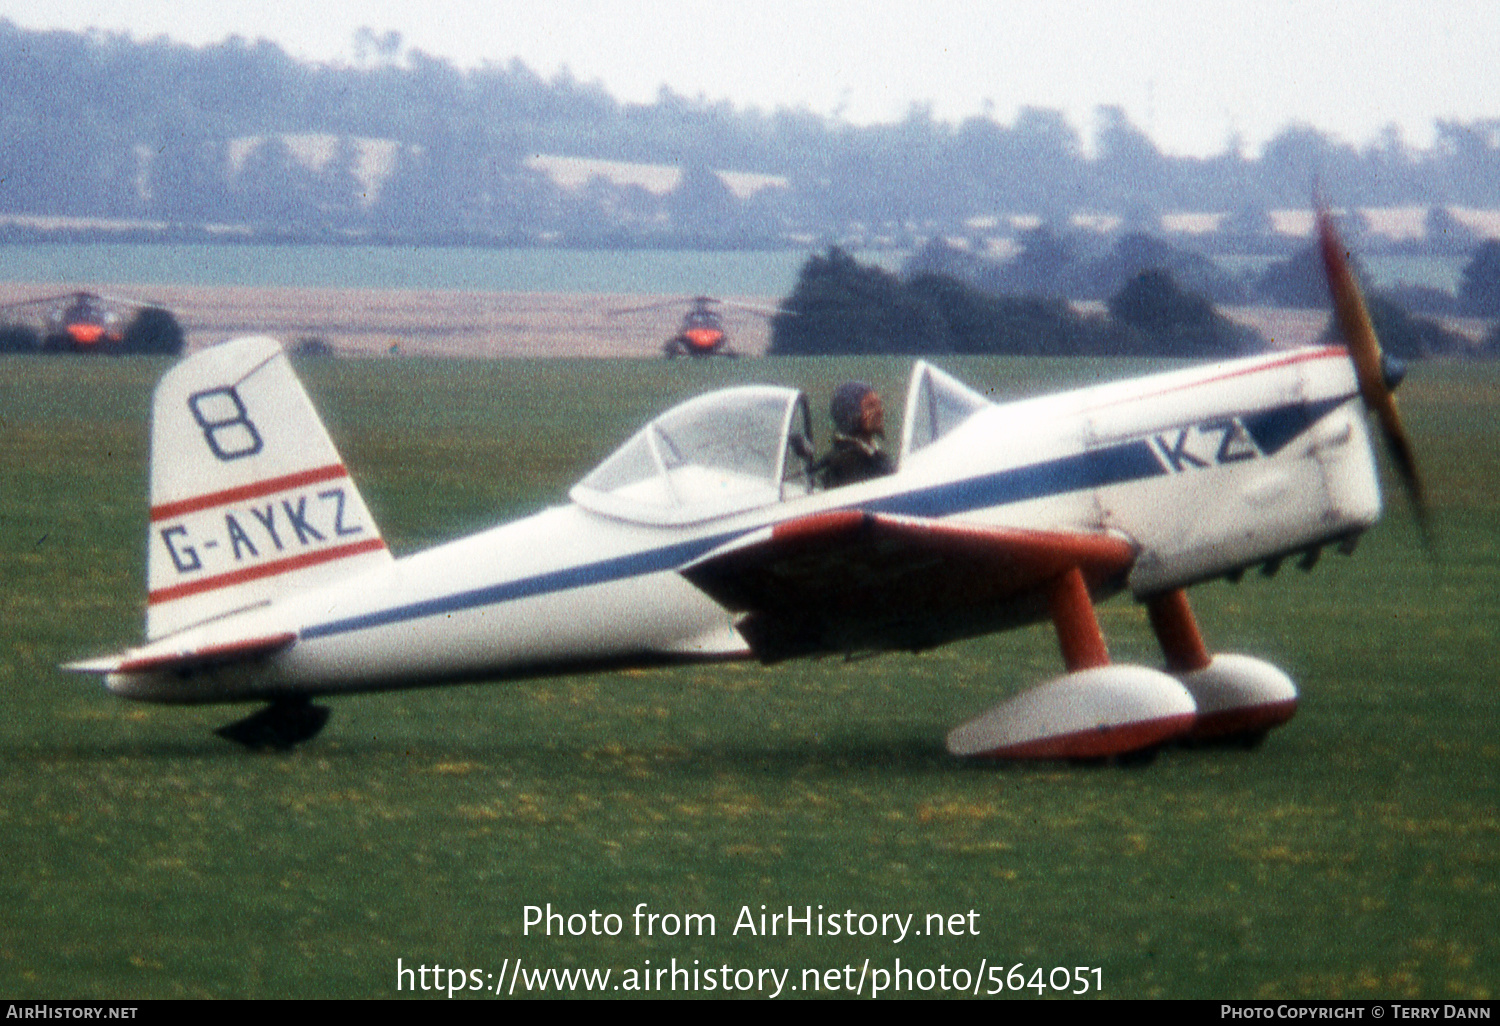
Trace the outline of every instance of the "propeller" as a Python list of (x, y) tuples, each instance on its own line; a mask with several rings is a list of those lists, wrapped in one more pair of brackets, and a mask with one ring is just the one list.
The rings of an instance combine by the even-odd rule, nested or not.
[(1412, 505), (1413, 511), (1427, 548), (1432, 550), (1433, 538), (1426, 498), (1413, 447), (1400, 418), (1394, 394), (1384, 372), (1381, 348), (1360, 289), (1329, 211), (1320, 204), (1318, 214), (1319, 239), (1339, 333), (1345, 342), (1355, 369), (1359, 390), (1366, 407), (1375, 414), (1387, 447)]

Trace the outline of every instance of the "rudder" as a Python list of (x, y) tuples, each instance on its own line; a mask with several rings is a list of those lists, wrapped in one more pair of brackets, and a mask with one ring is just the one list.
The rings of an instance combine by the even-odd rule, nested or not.
[(259, 336), (233, 340), (195, 354), (169, 370), (158, 383), (153, 401), (147, 576), (148, 586), (147, 638), (156, 639), (201, 622), (387, 562), (392, 558), (318, 415), (277, 341)]

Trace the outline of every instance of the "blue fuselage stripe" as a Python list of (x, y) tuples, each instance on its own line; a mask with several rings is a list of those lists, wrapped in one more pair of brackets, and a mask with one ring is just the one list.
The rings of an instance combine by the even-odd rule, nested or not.
[(875, 500), (860, 507), (871, 511), (913, 516), (939, 517), (1139, 480), (1168, 473), (1143, 439), (1045, 462)]
[[(934, 518), (1163, 476), (1170, 473), (1143, 438), (1094, 450), (959, 481), (887, 496), (858, 506), (871, 512)], [(756, 528), (702, 538), (323, 623), (301, 630), (302, 639), (312, 639), (461, 611), (672, 570)], [(1349, 397), (1316, 402), (1289, 404), (1243, 418), (1263, 454), (1270, 456)]]
[(444, 596), (321, 624), (301, 631), (301, 637), (309, 639), (376, 627), (402, 621), (449, 614), (454, 612), (673, 569), (732, 539), (736, 534), (731, 533), (641, 552)]

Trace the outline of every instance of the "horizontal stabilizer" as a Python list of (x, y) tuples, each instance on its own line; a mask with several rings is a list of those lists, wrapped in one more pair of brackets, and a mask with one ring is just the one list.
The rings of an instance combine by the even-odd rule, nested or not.
[(103, 675), (144, 673), (165, 670), (187, 670), (244, 661), (272, 654), (287, 648), (296, 640), (296, 634), (288, 632), (263, 637), (197, 647), (175, 647), (166, 643), (151, 644), (112, 656), (66, 664), (62, 668), (68, 671)]
[(784, 522), (731, 543), (682, 568), (682, 575), (727, 609), (748, 614), (737, 626), (761, 660), (772, 661), (824, 651), (924, 648), (960, 637), (1047, 616), (1046, 585), (1063, 573), (1077, 566), (1092, 590), (1120, 583), (1135, 560), (1136, 548), (1115, 535), (982, 526), (853, 511), (837, 511)]

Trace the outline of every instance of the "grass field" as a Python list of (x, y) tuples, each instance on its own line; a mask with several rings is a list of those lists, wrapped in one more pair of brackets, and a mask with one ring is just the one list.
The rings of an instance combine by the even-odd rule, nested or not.
[[(248, 755), (209, 733), (240, 710), (136, 706), (55, 667), (137, 641), (141, 633), (147, 413), (159, 362), (11, 359), (0, 364), (0, 884), (0, 994), (8, 997), (395, 996), (397, 962), (500, 974), (505, 966), (636, 970), (669, 966), (791, 970), (788, 985), (801, 987), (803, 969), (933, 969), (1097, 967), (1105, 997), (1493, 997), (1500, 986), (1500, 638), (1500, 370), (1490, 364), (1417, 367), (1400, 395), (1435, 497), (1441, 562), (1429, 562), (1399, 498), (1352, 559), (1326, 557), (1315, 572), (1208, 585), (1192, 593), (1210, 644), (1269, 657), (1303, 685), (1302, 712), (1257, 751), (1170, 750), (1144, 769), (956, 765), (941, 749), (948, 727), (1058, 669), (1055, 638), (1045, 626), (913, 656), (624, 673), (336, 699), (329, 729), (293, 754)], [(649, 414), (716, 383), (765, 380), (805, 385), (821, 408), (833, 383), (853, 372), (877, 383), (896, 407), (906, 364), (868, 361), (437, 362), (368, 360), (304, 365), (305, 380), (397, 554), (550, 503)], [(764, 937), (732, 932), (740, 910), (791, 906), (878, 913), (977, 913), (978, 936)], [(1006, 395), (1138, 370), (1113, 362), (953, 361), (950, 370)], [(622, 915), (618, 937), (523, 935), (523, 906), (550, 904), (557, 911)], [(1100, 610), (1117, 659), (1157, 659), (1141, 610), (1119, 599)], [(716, 936), (635, 937), (630, 913), (643, 901), (652, 913), (714, 913)]]

